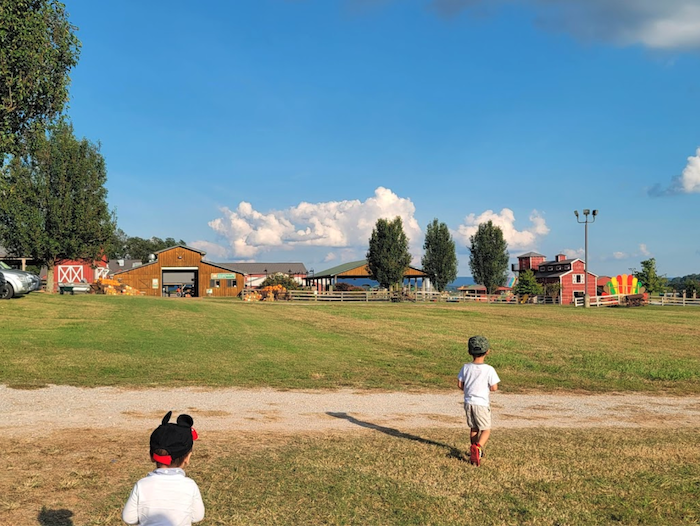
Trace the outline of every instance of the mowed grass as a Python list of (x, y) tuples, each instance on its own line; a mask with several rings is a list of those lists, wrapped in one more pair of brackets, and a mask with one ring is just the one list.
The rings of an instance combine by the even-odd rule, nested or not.
[[(627, 430), (557, 429), (497, 430), (490, 444), (482, 467), (476, 468), (458, 459), (459, 449), (466, 446), (465, 431), (425, 429), (409, 433), (381, 428), (348, 435), (264, 436), (235, 433), (206, 434), (197, 442), (187, 474), (198, 482), (206, 507), (206, 524), (223, 526), (288, 524), (293, 525), (453, 525), (476, 524), (503, 525), (668, 525), (697, 524), (700, 519), (700, 446), (697, 439), (699, 429), (660, 430)], [(146, 459), (147, 434), (110, 430), (85, 430), (53, 434), (48, 440), (32, 438), (7, 441), (4, 450), (3, 476), (0, 480), (0, 516), (3, 524), (82, 525), (120, 525), (120, 512), (134, 483), (153, 467)]]
[(352, 304), (246, 303), (234, 300), (52, 295), (32, 294), (22, 299), (0, 302), (0, 383), (15, 387), (38, 387), (48, 384), (95, 386), (107, 385), (137, 387), (194, 385), (314, 389), (343, 388), (399, 390), (454, 389), (454, 379), (462, 363), (467, 360), (466, 341), (473, 334), (487, 335), (494, 349), (488, 360), (500, 373), (503, 389), (511, 391), (540, 390), (631, 391), (700, 394), (700, 308), (661, 307), (588, 309), (558, 306), (461, 304)]

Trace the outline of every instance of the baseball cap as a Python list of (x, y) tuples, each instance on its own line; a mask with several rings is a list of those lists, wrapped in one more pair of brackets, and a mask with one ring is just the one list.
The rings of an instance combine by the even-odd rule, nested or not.
[(490, 346), (488, 341), (485, 337), (477, 335), (470, 338), (468, 342), (468, 351), (470, 355), (475, 356), (480, 356), (484, 354), (488, 351)]
[[(182, 414), (177, 418), (176, 423), (169, 423), (173, 411), (169, 411), (164, 417), (160, 426), (153, 431), (150, 438), (150, 450), (154, 460), (163, 464), (170, 465), (173, 460), (184, 456), (191, 451), (193, 445), (193, 441), (198, 438), (197, 432), (193, 427), (193, 419), (190, 415)], [(154, 454), (154, 451), (159, 449), (165, 450), (169, 455), (160, 455)]]

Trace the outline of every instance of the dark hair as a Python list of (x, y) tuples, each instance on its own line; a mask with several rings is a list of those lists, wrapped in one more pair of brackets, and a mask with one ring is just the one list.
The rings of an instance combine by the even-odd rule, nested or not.
[(150, 451), (151, 458), (158, 466), (158, 467), (162, 466), (176, 468), (182, 466), (187, 456), (192, 451), (191, 447), (188, 452), (181, 456), (177, 458), (173, 458), (169, 465), (157, 461), (153, 458), (153, 454), (161, 456), (168, 456), (169, 454), (166, 450), (162, 449), (156, 449)]

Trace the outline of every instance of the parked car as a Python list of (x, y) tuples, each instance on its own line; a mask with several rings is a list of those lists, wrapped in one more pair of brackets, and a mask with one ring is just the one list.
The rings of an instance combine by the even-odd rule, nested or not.
[(8, 299), (29, 293), (40, 289), (41, 283), (39, 276), (27, 271), (13, 269), (0, 260), (0, 276), (3, 276), (0, 280), (0, 299)]

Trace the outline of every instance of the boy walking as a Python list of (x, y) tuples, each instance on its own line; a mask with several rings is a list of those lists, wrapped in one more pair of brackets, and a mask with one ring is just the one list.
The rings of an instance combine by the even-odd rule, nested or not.
[(194, 522), (201, 521), (204, 517), (204, 506), (198, 486), (194, 481), (186, 476), (183, 468), (188, 465), (192, 454), (193, 441), (197, 439), (197, 434), (193, 427), (193, 419), (189, 415), (181, 414), (175, 423), (168, 423), (173, 412), (168, 412), (163, 419), (161, 425), (152, 432), (150, 439), (150, 454), (152, 461), (156, 463), (156, 469), (136, 483), (127, 501), (122, 514), (123, 521), (129, 525), (151, 526), (189, 526)]
[(493, 367), (485, 363), (485, 358), (489, 352), (489, 342), (484, 336), (472, 336), (468, 342), (468, 352), (473, 358), (473, 362), (464, 364), (458, 375), (458, 387), (464, 391), (464, 406), (466, 414), (467, 424), (470, 428), (470, 461), (473, 465), (480, 466), (484, 453), (484, 448), (490, 436), (491, 428), (490, 393), (497, 391), (500, 378)]

